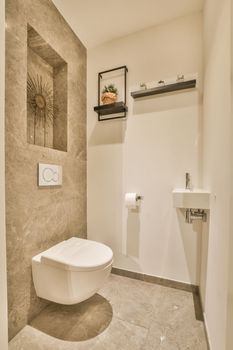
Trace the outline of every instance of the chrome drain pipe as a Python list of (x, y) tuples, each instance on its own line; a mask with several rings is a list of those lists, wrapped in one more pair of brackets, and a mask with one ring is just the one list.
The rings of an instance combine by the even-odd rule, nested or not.
[(186, 209), (185, 216), (185, 222), (190, 224), (194, 222), (192, 221), (198, 220), (202, 220), (204, 222), (208, 221), (207, 220), (207, 215), (205, 211), (206, 210), (200, 209)]

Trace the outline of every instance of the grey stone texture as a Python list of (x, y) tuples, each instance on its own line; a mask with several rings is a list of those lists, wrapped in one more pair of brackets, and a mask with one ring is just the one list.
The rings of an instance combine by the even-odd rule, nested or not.
[[(9, 337), (11, 338), (40, 312), (47, 305), (46, 301), (39, 299), (36, 295), (33, 284), (31, 270), (31, 258), (40, 252), (63, 240), (73, 236), (86, 238), (86, 49), (73, 32), (50, 0), (6, 0), (6, 151), (6, 204), (7, 238), (8, 294), (9, 320)], [(67, 64), (68, 70), (68, 97), (67, 116), (68, 122), (67, 129), (68, 139), (66, 152), (27, 143), (27, 24), (33, 27)], [(39, 162), (63, 165), (63, 185), (59, 188), (37, 188), (37, 166)]]
[[(96, 296), (82, 303), (70, 307), (73, 320), (72, 325), (62, 339), (57, 337), (67, 325), (71, 323), (71, 315), (65, 312), (64, 308), (55, 304), (44, 309), (38, 317), (30, 325), (25, 327), (10, 343), (9, 350), (118, 350), (207, 350), (208, 346), (206, 341), (204, 323), (196, 319), (193, 298), (191, 292), (176, 289), (115, 275), (111, 275), (107, 282)], [(56, 330), (51, 329), (50, 320), (55, 316)], [(71, 341), (75, 335), (80, 337), (80, 341)], [(112, 314), (108, 305), (107, 301), (111, 304)], [(78, 316), (82, 318), (81, 322), (77, 322)]]

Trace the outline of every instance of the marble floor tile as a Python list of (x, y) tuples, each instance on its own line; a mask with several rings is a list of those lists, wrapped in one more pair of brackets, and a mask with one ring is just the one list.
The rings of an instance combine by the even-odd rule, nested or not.
[(51, 303), (27, 326), (21, 330), (9, 345), (9, 350), (161, 350), (208, 350), (203, 322), (195, 318), (194, 301), (192, 293), (115, 275), (111, 275), (106, 283), (98, 293), (87, 301), (73, 306), (61, 306)]
[(93, 350), (98, 343), (98, 339), (94, 339), (83, 341), (76, 342), (64, 341), (48, 335), (28, 325), (21, 330), (11, 341), (9, 345), (9, 350)]
[(140, 302), (148, 303), (150, 304), (157, 303), (164, 291), (164, 287), (154, 284), (138, 280), (111, 274), (108, 281), (105, 285), (101, 290), (101, 294), (107, 299), (111, 301), (121, 299), (132, 299), (135, 303)]
[(59, 339), (76, 342), (93, 338), (106, 329), (111, 321), (113, 316), (113, 312), (111, 304), (103, 297), (96, 293), (93, 297), (79, 304), (73, 305), (62, 305), (51, 303), (30, 322), (30, 325), (44, 333)]
[(121, 320), (117, 318), (113, 318), (112, 322), (107, 330), (100, 334), (99, 337), (98, 342), (94, 348), (96, 350), (141, 350), (146, 342), (146, 338), (148, 333), (148, 329), (146, 328), (134, 325), (126, 321)]
[(200, 323), (193, 327), (189, 325), (181, 328), (177, 327), (172, 327), (166, 324), (158, 323), (153, 321), (149, 329), (147, 338), (143, 350), (158, 350), (162, 349), (171, 350), (208, 350), (206, 341), (205, 336), (203, 325), (201, 321), (196, 321)]

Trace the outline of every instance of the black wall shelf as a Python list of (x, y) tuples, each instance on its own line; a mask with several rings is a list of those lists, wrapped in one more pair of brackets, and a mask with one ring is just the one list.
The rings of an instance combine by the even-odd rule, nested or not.
[(196, 79), (192, 79), (194, 80), (191, 80), (179, 82), (172, 84), (166, 85), (162, 85), (158, 87), (147, 89), (131, 92), (131, 96), (135, 99), (142, 97), (156, 95), (166, 93), (173, 92), (181, 90), (189, 89), (197, 87), (196, 86)]
[[(94, 111), (99, 114), (98, 115), (98, 120), (101, 121), (107, 120), (114, 119), (126, 118), (126, 114), (128, 110), (128, 108), (126, 104), (126, 75), (128, 71), (127, 67), (125, 66), (121, 66), (116, 68), (115, 68), (98, 73), (98, 105), (94, 107)], [(124, 101), (117, 102), (109, 104), (101, 104), (100, 101), (101, 96), (100, 95), (100, 84), (101, 80), (103, 77), (103, 75), (118, 70), (123, 70), (124, 80)], [(109, 115), (109, 117), (105, 117), (105, 116)]]
[[(110, 104), (96, 106), (94, 107), (94, 111), (95, 111), (101, 115), (101, 116), (106, 115), (114, 114), (116, 113), (127, 112), (128, 110), (128, 109), (124, 102), (122, 100), (121, 102), (117, 102)], [(117, 117), (115, 118), (120, 118), (118, 117)], [(111, 118), (109, 119), (114, 119), (112, 118)]]

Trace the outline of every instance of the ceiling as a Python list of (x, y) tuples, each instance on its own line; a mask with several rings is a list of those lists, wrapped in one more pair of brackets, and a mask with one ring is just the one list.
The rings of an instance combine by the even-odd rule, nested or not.
[(83, 43), (88, 49), (114, 39), (125, 36), (130, 34), (175, 18), (181, 16), (187, 15), (202, 10), (204, 0), (52, 0), (71, 27)]

